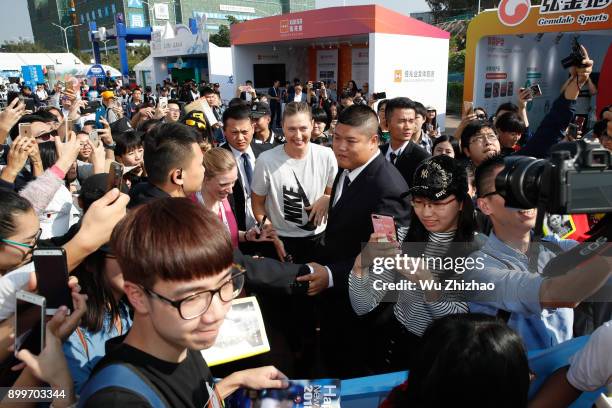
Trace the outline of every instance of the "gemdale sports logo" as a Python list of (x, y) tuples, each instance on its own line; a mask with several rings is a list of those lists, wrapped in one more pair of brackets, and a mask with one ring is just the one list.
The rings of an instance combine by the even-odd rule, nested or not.
[(498, 10), (498, 16), (500, 20), (504, 25), (512, 27), (521, 24), (528, 17), (531, 6), (531, 0), (502, 0), (499, 5)]

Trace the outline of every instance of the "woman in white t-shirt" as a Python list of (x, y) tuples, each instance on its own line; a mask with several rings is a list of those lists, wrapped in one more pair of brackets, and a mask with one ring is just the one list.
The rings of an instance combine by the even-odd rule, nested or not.
[(261, 223), (265, 215), (277, 232), (285, 247), (287, 254), (291, 255), (293, 261), (300, 263), (310, 261), (325, 229), (330, 196), (337, 169), (337, 162), (332, 150), (310, 142), (313, 125), (312, 113), (309, 106), (303, 102), (292, 102), (287, 104), (283, 117), (282, 126), (286, 140), (286, 144), (278, 146), (261, 154), (257, 159), (252, 182), (252, 208), (256, 220)]

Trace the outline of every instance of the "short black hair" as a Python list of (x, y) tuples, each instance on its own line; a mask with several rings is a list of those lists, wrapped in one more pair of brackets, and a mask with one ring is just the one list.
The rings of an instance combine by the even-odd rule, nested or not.
[[(0, 195), (0, 239), (5, 239), (12, 235), (16, 232), (17, 227), (14, 219), (15, 215), (23, 214), (34, 210), (31, 203), (26, 199), (22, 197), (16, 192), (4, 189)], [(5, 245), (1, 241), (0, 245)]]
[(216, 92), (210, 87), (208, 86), (201, 88), (201, 92), (202, 96), (211, 95), (209, 94), (213, 94)]
[(146, 121), (140, 123), (137, 129), (137, 130), (142, 132), (147, 133), (152, 129), (162, 123), (162, 119), (158, 119), (152, 118), (151, 119), (147, 119)]
[(364, 133), (369, 136), (377, 133), (379, 124), (377, 114), (368, 106), (360, 104), (355, 104), (343, 109), (338, 116), (338, 123), (358, 128), (363, 128), (365, 132)]
[(455, 156), (455, 160), (461, 157), (461, 150), (458, 142), (453, 136), (445, 135), (441, 135), (434, 140), (432, 146), (432, 152), (434, 151), (437, 145), (441, 143), (446, 142), (450, 143), (454, 152)]
[(228, 119), (238, 120), (242, 120), (249, 119), (250, 121), (250, 110), (247, 105), (243, 104), (231, 106), (226, 109), (223, 114), (222, 120), (224, 127), (227, 123)]
[(151, 183), (164, 183), (167, 179), (169, 173), (172, 169), (186, 167), (193, 154), (192, 145), (197, 143), (197, 132), (192, 128), (186, 125), (179, 123), (166, 123), (154, 128), (154, 129), (144, 137), (144, 163), (148, 178)]
[(392, 99), (389, 99), (386, 106), (385, 115), (386, 118), (390, 118), (392, 115), (394, 110), (401, 109), (412, 109), (416, 112), (416, 107), (414, 102), (410, 99), (406, 97), (397, 97)]
[(132, 150), (139, 147), (143, 147), (143, 132), (131, 131), (127, 131), (116, 135), (113, 138), (116, 144), (114, 151), (116, 156), (122, 156), (128, 153)]
[[(505, 166), (504, 158), (500, 155), (496, 155), (489, 157), (478, 166), (475, 168), (475, 181), (477, 196), (480, 197), (485, 194), (495, 190), (495, 181), (493, 175), (493, 173), (497, 168)], [(494, 188), (487, 188), (492, 183)]]
[(464, 129), (461, 134), (461, 146), (462, 150), (465, 149), (469, 149), (471, 138), (485, 128), (489, 128), (493, 130), (493, 126), (486, 122), (478, 120), (475, 120), (468, 123)]
[[(608, 120), (603, 119), (599, 121), (594, 124), (593, 129), (593, 134), (597, 137), (607, 134), (607, 130)], [(608, 135), (611, 136), (612, 136), (612, 135)]]
[(88, 120), (83, 123), (83, 127), (86, 126), (94, 126), (95, 128), (96, 124), (96, 121), (94, 120)]
[(414, 103), (416, 116), (417, 115), (420, 115), (423, 119), (427, 118), (427, 110), (425, 106), (421, 103), (416, 101)]
[(327, 124), (328, 122), (328, 116), (324, 109), (320, 108), (314, 108), (312, 111), (312, 117), (315, 123), (316, 122), (323, 122)]
[(496, 111), (494, 116), (498, 115), (500, 111), (507, 111), (517, 113), (519, 112), (519, 107), (515, 104), (510, 102), (506, 102), (499, 105)]
[(245, 83), (246, 84), (252, 84), (254, 83), (250, 80), (246, 80)]
[(230, 108), (235, 106), (239, 106), (241, 105), (246, 106), (246, 102), (240, 98), (234, 98), (229, 101), (228, 106)]
[(175, 104), (181, 108), (182, 108), (181, 102), (179, 100), (175, 99), (172, 99), (168, 100), (167, 105), (171, 104)]
[(525, 123), (516, 113), (512, 112), (506, 112), (497, 119), (495, 126), (499, 131), (506, 132), (515, 132), (521, 134), (525, 132), (526, 128)]

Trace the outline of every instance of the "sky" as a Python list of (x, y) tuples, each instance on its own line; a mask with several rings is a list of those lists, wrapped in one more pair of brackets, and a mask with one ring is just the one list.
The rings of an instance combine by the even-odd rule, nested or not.
[(6, 41), (17, 41), (21, 37), (33, 41), (32, 30), (26, 0), (0, 0), (0, 7), (2, 7), (0, 14), (0, 43), (4, 43)]
[[(26, 0), (0, 0), (0, 7), (6, 8), (0, 14), (0, 44), (6, 41), (16, 41), (21, 37), (34, 41), (33, 40), (32, 30), (28, 12)], [(366, 4), (376, 3), (406, 14), (413, 12), (417, 12), (428, 11), (429, 9), (425, 0), (316, 0), (317, 6), (324, 2), (328, 8), (332, 3), (342, 5), (343, 3), (347, 5)], [(10, 3), (10, 11), (6, 9)]]

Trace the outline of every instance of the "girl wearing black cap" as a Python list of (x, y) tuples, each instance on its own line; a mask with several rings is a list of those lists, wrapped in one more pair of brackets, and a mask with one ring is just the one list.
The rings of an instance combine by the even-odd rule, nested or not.
[[(359, 315), (368, 314), (376, 308), (383, 299), (394, 302), (393, 317), (385, 323), (385, 329), (375, 331), (386, 335), (376, 337), (374, 347), (377, 354), (372, 364), (376, 372), (403, 370), (411, 367), (420, 342), (420, 338), (433, 321), (447, 315), (468, 312), (467, 303), (463, 302), (459, 293), (444, 290), (447, 281), (457, 277), (456, 273), (464, 273), (464, 264), (454, 261), (468, 256), (477, 246), (474, 241), (475, 233), (474, 211), (472, 201), (468, 194), (468, 185), (466, 172), (454, 158), (443, 155), (428, 158), (420, 164), (415, 173), (413, 186), (409, 191), (413, 208), (410, 228), (403, 242), (403, 255), (421, 263), (416, 266), (401, 266), (403, 270), (382, 268), (380, 264), (369, 262), (360, 255), (357, 259), (349, 277), (349, 294), (354, 311)], [(379, 244), (373, 246), (376, 256), (394, 258), (399, 252), (395, 243)], [(382, 284), (398, 283), (402, 281), (413, 282), (412, 286), (405, 285), (398, 291), (388, 291), (389, 287)], [(442, 283), (442, 290), (423, 288), (424, 282)], [(369, 243), (381, 242), (382, 235), (373, 233)], [(453, 267), (448, 266), (447, 259), (453, 259)]]

